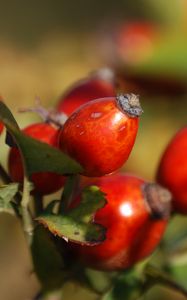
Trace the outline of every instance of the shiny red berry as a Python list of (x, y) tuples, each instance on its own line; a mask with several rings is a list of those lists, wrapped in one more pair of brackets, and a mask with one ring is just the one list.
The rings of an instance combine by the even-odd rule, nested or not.
[[(57, 174), (49, 172), (42, 172), (33, 174), (31, 178), (33, 182), (35, 187), (34, 192), (43, 195), (49, 194), (55, 192), (61, 188), (64, 184), (65, 178)], [(54, 147), (58, 147), (58, 137), (59, 131), (54, 127), (49, 124), (45, 123), (38, 123), (28, 126), (22, 131), (27, 135), (42, 142), (46, 143)], [(18, 148), (14, 147), (10, 149), (8, 160), (8, 167), (10, 176), (13, 181), (23, 183), (23, 169), (22, 160)]]
[[(116, 175), (106, 176), (93, 180), (93, 184), (98, 186), (106, 195), (107, 203), (104, 208), (98, 210), (95, 214), (93, 219), (95, 223), (103, 225), (106, 229), (106, 239), (101, 244), (92, 246), (87, 246), (79, 244), (69, 243), (75, 254), (77, 259), (87, 266), (97, 269), (104, 270), (118, 270), (128, 268), (151, 254), (158, 245), (164, 233), (170, 212), (170, 203), (171, 195), (167, 190), (156, 184), (146, 183), (143, 179), (127, 174), (114, 174)], [(81, 197), (81, 193), (73, 200), (72, 207), (78, 205)]]
[(93, 177), (108, 174), (117, 170), (125, 163), (133, 147), (137, 133), (138, 127), (138, 118), (142, 111), (140, 106), (138, 97), (133, 94), (129, 94), (116, 97), (103, 98), (92, 101), (82, 106), (71, 115), (64, 125), (59, 136), (60, 140), (60, 148), (84, 167), (84, 175)]
[(69, 90), (62, 95), (59, 100), (58, 107), (57, 105), (57, 110), (64, 113), (68, 116), (83, 104), (87, 103), (88, 101), (93, 100), (98, 98), (109, 97), (115, 96), (115, 88), (113, 76), (114, 78), (114, 76), (110, 70), (106, 69), (102, 69), (95, 74), (87, 78), (77, 82), (76, 84), (69, 88)]
[(157, 174), (157, 181), (161, 184), (166, 187), (172, 192), (173, 196), (173, 202), (174, 210), (178, 212), (183, 214), (187, 214), (187, 126), (177, 132), (177, 133), (171, 140), (162, 156), (158, 169)]

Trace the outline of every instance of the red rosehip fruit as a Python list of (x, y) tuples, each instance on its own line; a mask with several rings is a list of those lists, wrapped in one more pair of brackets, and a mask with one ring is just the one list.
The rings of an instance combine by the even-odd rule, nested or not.
[(171, 140), (162, 156), (158, 169), (157, 174), (157, 181), (162, 185), (168, 188), (171, 192), (173, 196), (173, 207), (175, 211), (183, 214), (187, 214), (187, 154), (187, 127), (185, 127), (180, 130), (177, 133)]
[(0, 135), (2, 133), (4, 126), (2, 122), (0, 122)]
[(106, 97), (110, 97), (115, 96), (115, 92), (114, 77), (113, 72), (107, 69), (102, 69), (98, 71), (98, 72), (91, 76), (78, 82), (74, 85), (64, 94), (60, 97), (58, 107), (57, 105), (57, 110), (60, 112), (64, 113), (68, 116), (83, 104), (87, 103), (88, 101), (100, 98)]
[[(1, 121), (0, 123), (0, 135), (2, 133), (4, 126), (4, 125)], [(3, 99), (0, 95), (0, 101), (3, 102)]]
[(113, 97), (103, 98), (91, 101), (82, 106), (78, 109), (68, 118), (63, 127), (59, 136), (60, 141), (59, 146), (64, 152), (81, 164), (84, 169), (83, 175), (94, 177), (100, 176), (114, 172), (122, 166), (128, 158), (134, 144), (138, 128), (138, 119), (142, 112), (140, 105), (138, 95), (130, 94)]
[(116, 44), (119, 55), (125, 62), (130, 64), (140, 62), (149, 58), (152, 54), (156, 43), (160, 34), (158, 29), (155, 25), (148, 22), (140, 22), (132, 22), (121, 25), (118, 29), (116, 40)]
[[(106, 239), (100, 244), (92, 246), (77, 244), (70, 242), (69, 247), (73, 249), (73, 253), (75, 253), (76, 258), (89, 267), (106, 271), (108, 270), (112, 271), (128, 268), (151, 254), (155, 250), (164, 234), (170, 213), (170, 203), (171, 195), (167, 190), (156, 184), (146, 183), (143, 179), (127, 174), (117, 174), (109, 176), (103, 177), (93, 180), (93, 184), (99, 187), (106, 195), (107, 204), (96, 212), (93, 218), (95, 223), (103, 225), (106, 229)], [(74, 198), (70, 208), (77, 206), (80, 201), (81, 193)]]
[[(41, 195), (45, 195), (50, 194), (57, 191), (63, 186), (65, 181), (65, 177), (51, 172), (40, 172), (32, 175), (31, 179), (34, 184), (34, 193), (37, 193)], [(48, 144), (54, 147), (58, 147), (58, 138), (59, 130), (49, 124), (45, 123), (38, 123), (28, 126), (22, 131), (27, 135), (35, 139)], [(13, 181), (21, 183), (23, 182), (23, 166), (21, 156), (17, 147), (12, 147), (9, 152), (8, 163), (8, 167), (10, 176)]]

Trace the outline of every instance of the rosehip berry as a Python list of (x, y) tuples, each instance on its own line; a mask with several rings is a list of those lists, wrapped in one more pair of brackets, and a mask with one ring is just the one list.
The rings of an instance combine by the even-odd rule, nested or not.
[(135, 63), (140, 62), (148, 58), (149, 58), (152, 53), (154, 48), (154, 44), (155, 44), (160, 34), (158, 28), (154, 25), (150, 23), (146, 22), (130, 22), (132, 23), (127, 23), (120, 26), (117, 33), (116, 44), (118, 48), (119, 55), (122, 59), (128, 63)]
[(80, 106), (91, 100), (92, 100), (105, 97), (110, 97), (115, 96), (115, 87), (113, 78), (114, 76), (110, 70), (106, 69), (102, 69), (95, 74), (89, 77), (78, 82), (69, 89), (65, 94), (61, 96), (57, 109), (60, 112), (62, 112), (69, 116), (72, 112), (73, 112)]
[[(106, 239), (100, 244), (92, 246), (77, 244), (70, 242), (69, 245), (76, 257), (84, 264), (89, 267), (102, 270), (118, 270), (128, 268), (151, 254), (155, 249), (163, 236), (168, 220), (170, 213), (170, 203), (171, 195), (167, 190), (156, 184), (146, 183), (143, 179), (127, 174), (116, 174), (109, 176), (103, 177), (93, 180), (93, 184), (98, 186), (106, 195), (107, 203), (104, 208), (98, 210), (93, 217), (95, 223), (103, 225), (106, 229)], [(70, 208), (77, 206), (80, 201), (81, 193), (74, 198)]]
[(101, 176), (113, 172), (121, 167), (127, 159), (131, 151), (134, 144), (138, 128), (138, 118), (142, 112), (138, 97), (133, 94), (128, 94), (126, 95), (120, 95), (117, 97), (113, 97), (103, 98), (91, 101), (83, 105), (72, 114), (65, 123), (59, 136), (60, 140), (60, 148), (84, 167), (84, 175), (94, 177)]
[[(41, 173), (36, 173), (31, 176), (31, 179), (34, 184), (34, 192), (42, 195), (46, 195), (57, 191), (63, 186), (65, 181), (65, 177), (51, 172), (39, 172)], [(45, 123), (38, 123), (28, 126), (22, 131), (27, 135), (35, 139), (48, 144), (51, 146), (56, 147), (58, 146), (58, 138), (59, 130), (49, 124)], [(8, 160), (8, 167), (10, 176), (13, 181), (23, 183), (23, 168), (21, 156), (17, 147), (12, 147), (10, 150)]]
[(173, 204), (174, 210), (183, 214), (187, 214), (187, 155), (186, 157), (187, 151), (187, 127), (185, 127), (177, 132), (177, 133), (172, 139), (168, 145), (162, 157), (158, 168), (157, 175), (157, 181), (162, 185), (168, 188), (172, 192), (173, 196)]
[(0, 122), (0, 135), (2, 133), (4, 126), (2, 122)]
[[(0, 135), (2, 133), (4, 126), (4, 125), (1, 121), (0, 123)], [(0, 102), (3, 102), (3, 100), (1, 96), (0, 97)]]

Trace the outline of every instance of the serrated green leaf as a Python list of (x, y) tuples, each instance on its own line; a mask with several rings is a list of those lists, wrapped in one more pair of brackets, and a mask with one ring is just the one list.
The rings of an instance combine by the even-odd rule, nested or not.
[(93, 213), (100, 208), (104, 207), (105, 203), (106, 205), (105, 194), (96, 186), (89, 186), (85, 188), (82, 194), (81, 202), (79, 206), (73, 209), (72, 210), (69, 214), (73, 219), (75, 219), (79, 218), (79, 220), (83, 220), (81, 221), (86, 223), (90, 222), (92, 219)]
[(63, 281), (65, 276), (63, 269), (64, 265), (62, 257), (58, 251), (48, 232), (41, 226), (38, 226), (35, 228), (33, 240), (31, 248), (34, 266), (34, 270), (42, 284), (43, 290), (53, 290), (57, 288), (61, 287)]
[(103, 226), (91, 222), (93, 215), (96, 211), (104, 206), (106, 202), (104, 197), (104, 193), (100, 191), (98, 187), (92, 186), (85, 189), (83, 193), (82, 199), (80, 203), (77, 207), (66, 213), (60, 215), (48, 214), (44, 214), (37, 218), (38, 223), (39, 222), (49, 229), (53, 234), (68, 240), (84, 244), (89, 244), (91, 245), (99, 243), (103, 241), (105, 237), (105, 230)]
[(12, 214), (14, 214), (14, 211), (11, 202), (13, 199), (13, 198), (18, 191), (18, 189), (19, 185), (16, 183), (12, 183), (8, 185), (4, 185), (0, 186), (0, 212), (6, 212)]
[(49, 216), (45, 216), (37, 218), (38, 221), (50, 230), (53, 234), (63, 238), (68, 241), (68, 240), (80, 243), (89, 244), (96, 244), (99, 242), (103, 241), (103, 236), (102, 231), (103, 227), (97, 224), (88, 224), (81, 222), (75, 220), (70, 217), (66, 216), (58, 215), (47, 215)]
[(4, 103), (0, 101), (0, 119), (4, 124), (9, 132), (13, 137), (22, 154), (25, 168), (28, 176), (32, 175), (33, 173), (49, 171), (47, 172), (53, 172), (59, 174), (74, 174), (82, 172), (83, 170), (81, 166), (67, 155), (63, 153), (59, 150), (44, 143), (27, 136), (22, 132), (19, 129), (16, 122), (11, 113)]

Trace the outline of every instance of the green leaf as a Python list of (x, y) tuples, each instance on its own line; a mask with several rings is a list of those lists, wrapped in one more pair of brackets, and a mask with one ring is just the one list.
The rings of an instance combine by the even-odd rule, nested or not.
[(34, 266), (34, 270), (42, 284), (43, 288), (46, 290), (54, 290), (61, 287), (63, 281), (65, 277), (64, 270), (63, 272), (64, 266), (63, 260), (48, 232), (41, 226), (38, 226), (35, 228), (33, 240), (31, 248), (32, 252)]
[(181, 264), (171, 264), (170, 267), (170, 271), (173, 279), (177, 281), (175, 282), (179, 282), (177, 283), (181, 285), (186, 289), (187, 289), (187, 279), (186, 281), (187, 275), (187, 263), (185, 262)]
[(13, 199), (13, 198), (18, 191), (18, 189), (19, 185), (16, 183), (12, 183), (8, 185), (4, 185), (0, 186), (0, 212), (6, 212), (12, 214), (14, 214), (14, 210), (12, 205), (11, 202)]
[(85, 223), (87, 223), (91, 221), (93, 216), (93, 213), (100, 208), (104, 207), (107, 202), (106, 203), (105, 197), (105, 193), (104, 193), (96, 186), (89, 186), (84, 189), (82, 196), (81, 201), (79, 206), (73, 209), (72, 209), (70, 214), (72, 218), (76, 220), (77, 219), (81, 220)]
[(13, 126), (18, 129), (19, 129), (19, 127), (13, 115), (6, 105), (5, 104), (4, 102), (0, 101), (0, 118), (1, 120), (7, 122), (5, 121), (9, 121), (12, 125)]
[(84, 190), (80, 204), (72, 210), (60, 215), (49, 214), (45, 213), (37, 218), (38, 223), (39, 222), (49, 229), (53, 234), (63, 238), (67, 241), (70, 240), (79, 243), (91, 245), (97, 244), (101, 242), (105, 239), (105, 231), (104, 227), (99, 224), (92, 223), (93, 215), (98, 209), (103, 207), (106, 203), (104, 196), (104, 193), (100, 191), (98, 187), (94, 186), (90, 186)]
[(162, 41), (162, 43), (158, 43), (153, 52), (151, 56), (145, 61), (143, 61), (131, 68), (135, 73), (141, 74), (154, 75), (158, 75), (167, 76), (181, 79), (185, 84), (186, 80), (187, 70), (187, 65), (185, 57), (187, 46), (187, 42), (184, 35), (175, 35), (169, 36)]
[(0, 119), (4, 124), (9, 132), (16, 142), (17, 145), (21, 152), (26, 172), (28, 176), (32, 175), (33, 173), (42, 172), (52, 172), (60, 174), (74, 174), (79, 173), (83, 171), (82, 167), (76, 162), (63, 153), (59, 150), (50, 146), (45, 143), (39, 141), (27, 136), (20, 131), (14, 118), (9, 110), (4, 103), (0, 101)]
[(165, 254), (168, 267), (170, 273), (175, 280), (185, 288), (187, 289), (187, 283), (186, 279), (187, 275), (187, 232), (185, 232), (186, 226), (181, 233), (182, 234), (179, 234), (172, 240), (170, 250), (169, 248), (170, 244), (168, 242), (167, 247), (165, 250)]

